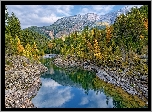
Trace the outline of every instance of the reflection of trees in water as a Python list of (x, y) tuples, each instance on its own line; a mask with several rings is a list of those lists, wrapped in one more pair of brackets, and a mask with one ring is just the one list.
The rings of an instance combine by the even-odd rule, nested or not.
[(42, 59), (40, 60), (42, 64), (48, 68), (48, 70), (51, 66), (50, 67), (51, 61), (53, 59), (47, 58), (46, 59)]
[(135, 96), (129, 94), (123, 90), (119, 87), (117, 87), (109, 83), (105, 82), (102, 80), (100, 80), (97, 76), (94, 80), (94, 84), (95, 88), (100, 89), (98, 90), (103, 89), (104, 89), (104, 93), (108, 96), (112, 97), (114, 101), (113, 103), (115, 103), (112, 105), (115, 105), (115, 108), (135, 108), (144, 107), (145, 105), (145, 103), (140, 99), (139, 98), (137, 95), (133, 95)]
[(106, 102), (107, 106), (109, 102), (109, 97), (107, 95), (106, 97)]
[[(81, 88), (80, 84), (74, 82), (70, 79), (68, 75), (66, 75), (65, 71), (63, 69), (59, 68), (52, 64), (50, 60), (45, 59), (44, 61), (43, 59), (43, 64), (45, 64), (49, 70), (42, 75), (41, 77), (44, 78), (50, 78), (54, 80), (60, 84), (64, 86), (71, 86), (79, 88)], [(52, 72), (53, 70), (54, 73), (53, 74), (54, 75), (50, 74), (50, 70), (52, 74)]]
[(51, 74), (54, 74), (54, 70), (52, 66), (49, 70), (50, 75)]
[(97, 94), (101, 92), (104, 92), (106, 94), (107, 98), (107, 105), (109, 102), (109, 98), (112, 97), (114, 101), (113, 102), (115, 106), (115, 108), (137, 108), (145, 106), (145, 103), (140, 99), (136, 96), (129, 95), (129, 94), (119, 87), (117, 87), (109, 83), (105, 82), (104, 81), (99, 79), (95, 74), (95, 73), (83, 70), (78, 69), (78, 70), (75, 69), (71, 72), (70, 70), (66, 72), (70, 79), (74, 81), (75, 83), (79, 83), (84, 90), (87, 95), (89, 90), (94, 90), (96, 93)]
[[(77, 87), (78, 88), (82, 88), (84, 89), (86, 94), (88, 94), (89, 90), (93, 90), (97, 93), (96, 94), (103, 92), (107, 95), (107, 105), (109, 102), (109, 97), (112, 97), (113, 99), (113, 104), (115, 107), (116, 108), (136, 108), (145, 106), (145, 103), (140, 99), (136, 96), (129, 95), (129, 94), (120, 88), (113, 85), (109, 83), (104, 82), (104, 81), (99, 79), (95, 74), (95, 73), (92, 72), (79, 69), (61, 69), (53, 65), (49, 64), (49, 67), (47, 68), (53, 68), (54, 70), (54, 75), (50, 75), (48, 74), (41, 76), (44, 78), (51, 78), (57, 82), (62, 85), (69, 86)], [(47, 63), (47, 62), (48, 61), (44, 62)]]
[(69, 78), (75, 82), (75, 83), (79, 83), (83, 89), (84, 89), (86, 94), (88, 94), (89, 90), (93, 90), (94, 86), (93, 88), (93, 80), (96, 76), (95, 77), (95, 73), (92, 72), (79, 69), (72, 69), (74, 70), (69, 71), (71, 70), (67, 70), (66, 73), (69, 77)]
[(54, 74), (54, 69), (52, 64), (51, 63), (51, 59), (47, 58), (45, 59), (41, 59), (41, 63), (48, 68), (48, 71), (44, 74), (52, 74), (50, 75)]
[(120, 105), (120, 101), (117, 101), (113, 100), (114, 109), (115, 108), (122, 108)]

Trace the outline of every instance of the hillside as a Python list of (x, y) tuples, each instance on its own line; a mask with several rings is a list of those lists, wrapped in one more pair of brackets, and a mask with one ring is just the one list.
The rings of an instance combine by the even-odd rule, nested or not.
[(75, 32), (64, 38), (59, 39), (61, 38), (55, 39), (50, 41), (49, 46), (51, 53), (58, 54), (60, 54), (66, 57), (67, 56), (73, 56), (79, 58), (79, 60), (90, 60), (90, 61), (98, 66), (107, 66), (113, 68), (113, 67), (118, 69), (120, 68), (123, 72), (126, 68), (130, 69), (128, 74), (133, 75), (137, 74), (136, 75), (140, 73), (140, 75), (148, 75), (148, 6), (145, 5), (139, 8), (134, 8), (130, 10), (132, 11), (125, 14), (121, 14), (112, 25), (105, 27), (107, 28), (102, 30), (95, 28), (94, 28), (90, 30), (86, 28), (80, 33)]
[(59, 19), (51, 25), (49, 26), (45, 26), (41, 27), (33, 26), (26, 28), (34, 31), (35, 31), (48, 37), (49, 38), (58, 38), (63, 36), (68, 35), (73, 32), (76, 31), (82, 31), (87, 25), (89, 28), (90, 29), (96, 27), (99, 29), (103, 29), (107, 26), (105, 25), (109, 25), (113, 24), (116, 18), (117, 17), (121, 14), (125, 14), (131, 10), (131, 8), (130, 7), (126, 7), (121, 9), (120, 10), (103, 15), (99, 15), (92, 13), (88, 13), (84, 15), (76, 15), (68, 17), (64, 17), (60, 19)]

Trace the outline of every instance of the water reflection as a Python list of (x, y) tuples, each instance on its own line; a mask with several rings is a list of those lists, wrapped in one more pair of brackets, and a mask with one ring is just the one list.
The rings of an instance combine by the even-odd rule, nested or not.
[[(48, 60), (43, 60), (43, 64), (49, 68), (49, 73), (47, 72), (41, 76), (42, 86), (39, 91), (35, 98), (32, 99), (33, 104), (39, 108), (50, 108), (54, 107), (61, 108), (137, 108), (144, 107), (145, 103), (140, 99), (136, 96), (134, 96), (130, 95), (120, 88), (108, 83), (104, 82), (104, 81), (99, 79), (93, 72), (86, 71), (79, 69), (61, 69), (50, 63), (50, 59)], [(50, 68), (52, 72), (51, 73), (50, 75)]]
[(32, 101), (36, 107), (41, 108), (59, 107), (65, 106), (63, 105), (70, 100), (73, 96), (73, 94), (71, 92), (71, 88), (69, 87), (64, 87), (59, 84), (53, 80), (49, 79), (45, 79), (41, 78), (41, 82), (42, 80), (43, 85), (40, 89), (38, 93), (35, 98), (32, 99)]
[(32, 99), (32, 101), (36, 107), (41, 108), (53, 108), (55, 107), (62, 108), (66, 107), (71, 108), (79, 107), (77, 108), (112, 108), (113, 106), (112, 99), (111, 97), (108, 104), (105, 102), (107, 101), (106, 96), (103, 92), (97, 95), (96, 94), (93, 90), (89, 90), (87, 96), (82, 88), (77, 88), (73, 87), (63, 86), (59, 84), (53, 80), (48, 78), (48, 79), (41, 78), (42, 84), (43, 84), (35, 98)]
[(109, 103), (105, 103), (107, 102), (107, 97), (102, 91), (100, 94), (96, 95), (96, 93), (92, 90), (88, 92), (90, 93), (86, 96), (81, 98), (81, 101), (79, 105), (86, 105), (87, 108), (112, 108), (113, 106), (113, 100), (110, 96), (108, 102)]

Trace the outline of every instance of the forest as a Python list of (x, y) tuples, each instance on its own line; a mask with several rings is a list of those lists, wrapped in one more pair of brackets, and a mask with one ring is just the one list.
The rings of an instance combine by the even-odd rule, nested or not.
[(137, 74), (138, 72), (142, 75), (148, 75), (148, 5), (144, 5), (139, 8), (132, 8), (126, 15), (122, 14), (118, 17), (116, 19), (113, 25), (108, 26), (108, 24), (105, 29), (98, 29), (97, 27), (90, 29), (86, 26), (82, 32), (75, 32), (61, 38), (50, 39), (36, 32), (29, 30), (30, 29), (21, 30), (21, 26), (19, 20), (13, 12), (10, 16), (7, 11), (7, 7), (5, 5), (5, 55), (20, 55), (25, 56), (31, 59), (34, 59), (39, 61), (41, 56), (45, 54), (51, 53), (63, 55), (64, 57), (69, 56), (75, 56), (81, 60), (89, 60), (98, 66), (119, 67), (122, 71), (126, 68), (130, 68), (130, 72), (127, 74), (132, 75)]
[(26, 56), (26, 57), (31, 59), (38, 60), (40, 59), (40, 56), (44, 55), (44, 54), (49, 52), (49, 47), (48, 49), (47, 45), (49, 41), (49, 39), (48, 38), (44, 36), (39, 34), (40, 33), (34, 32), (32, 31), (27, 29), (21, 30), (21, 27), (19, 19), (16, 16), (12, 11), (11, 17), (8, 13), (6, 5), (5, 7), (5, 55), (17, 55)]
[(113, 25), (109, 26), (106, 26), (106, 28), (102, 30), (97, 29), (99, 28), (94, 28), (90, 29), (87, 27), (81, 32), (75, 32), (65, 37), (55, 39), (50, 41), (48, 44), (51, 53), (60, 54), (64, 56), (64, 57), (69, 56), (74, 56), (84, 61), (85, 60), (89, 60), (99, 67), (102, 65), (103, 66), (107, 66), (112, 68), (115, 67), (120, 68), (122, 72), (125, 68), (129, 68), (130, 70), (131, 71), (127, 74), (130, 75), (134, 75), (138, 73), (140, 73), (140, 75), (148, 75), (148, 6), (144, 5), (142, 7), (138, 8), (132, 8), (131, 11), (126, 14), (127, 15), (122, 14), (118, 17), (116, 19)]

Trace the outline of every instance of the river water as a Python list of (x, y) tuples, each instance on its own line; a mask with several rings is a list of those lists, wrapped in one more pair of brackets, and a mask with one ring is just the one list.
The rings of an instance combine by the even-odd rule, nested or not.
[(52, 64), (52, 59), (49, 59), (45, 58), (47, 59), (42, 59), (41, 62), (49, 69), (46, 73), (42, 74), (41, 79), (42, 85), (39, 90), (37, 94), (32, 100), (33, 103), (36, 107), (41, 108), (137, 108), (144, 107), (144, 103), (136, 96), (132, 96), (127, 93), (120, 88), (113, 85), (105, 82), (99, 79), (95, 74), (95, 73), (75, 68), (73, 69), (66, 69), (60, 68)]

